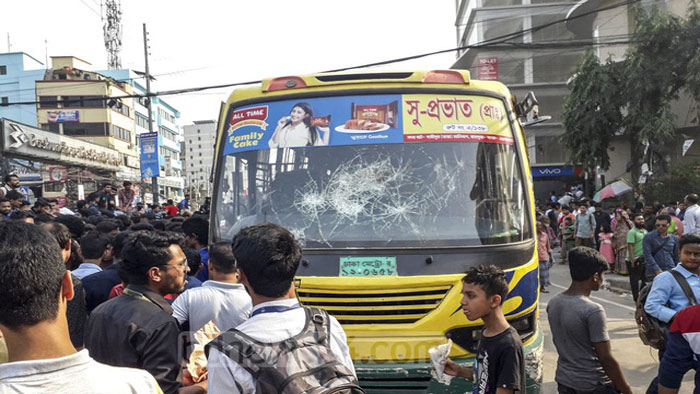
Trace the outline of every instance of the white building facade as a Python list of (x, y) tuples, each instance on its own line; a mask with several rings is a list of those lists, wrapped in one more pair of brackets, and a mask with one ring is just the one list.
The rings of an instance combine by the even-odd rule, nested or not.
[(184, 126), (185, 170), (186, 189), (195, 200), (202, 200), (207, 196), (211, 196), (212, 188), (210, 177), (214, 161), (217, 125), (216, 121), (212, 120), (206, 120), (202, 121), (194, 121), (194, 124)]
[[(159, 97), (153, 97), (151, 102), (152, 110), (153, 131), (159, 133), (159, 156), (161, 171), (158, 181), (161, 198), (171, 198), (178, 202), (184, 195), (185, 181), (183, 175), (183, 166), (180, 159), (181, 149), (181, 143), (183, 139), (182, 130), (178, 123), (181, 112)], [(99, 72), (117, 80), (127, 82), (133, 87), (134, 94), (146, 94), (146, 89), (141, 83), (145, 84), (143, 77), (130, 70), (107, 70)], [(134, 119), (137, 138), (141, 133), (149, 133), (147, 99), (134, 99)], [(136, 147), (140, 145), (137, 140)]]

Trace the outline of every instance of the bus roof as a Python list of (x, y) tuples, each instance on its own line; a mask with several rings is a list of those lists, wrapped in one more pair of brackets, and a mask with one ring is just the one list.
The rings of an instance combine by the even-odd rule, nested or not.
[(234, 90), (227, 101), (228, 105), (245, 100), (267, 97), (271, 98), (300, 93), (331, 91), (342, 89), (356, 90), (363, 89), (394, 88), (415, 88), (419, 86), (426, 88), (455, 88), (469, 90), (488, 91), (503, 96), (510, 102), (511, 96), (505, 85), (496, 81), (486, 81), (472, 80), (468, 70), (435, 70), (433, 71), (382, 72), (345, 73), (326, 73), (297, 76), (289, 76), (266, 79), (260, 84)]

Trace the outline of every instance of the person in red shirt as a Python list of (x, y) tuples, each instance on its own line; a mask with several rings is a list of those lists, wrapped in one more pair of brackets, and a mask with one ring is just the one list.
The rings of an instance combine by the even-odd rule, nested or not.
[(165, 207), (167, 215), (173, 217), (171, 216), (175, 216), (179, 213), (179, 209), (174, 205), (174, 201), (172, 199), (168, 199), (166, 207)]

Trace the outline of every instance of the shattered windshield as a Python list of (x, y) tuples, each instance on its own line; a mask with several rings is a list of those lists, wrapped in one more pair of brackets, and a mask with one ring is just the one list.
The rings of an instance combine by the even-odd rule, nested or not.
[(291, 229), (305, 248), (406, 247), (442, 247), (499, 244), (519, 241), (530, 238), (524, 183), (514, 145), (477, 142), (431, 142), (427, 143), (368, 145), (324, 146), (262, 149), (226, 155), (220, 170), (218, 195), (216, 201), (215, 218), (220, 238), (229, 239), (241, 228), (257, 223), (271, 221)]

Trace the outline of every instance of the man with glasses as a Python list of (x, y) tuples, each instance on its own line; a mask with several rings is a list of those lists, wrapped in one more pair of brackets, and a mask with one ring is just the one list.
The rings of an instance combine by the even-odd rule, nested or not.
[(675, 267), (679, 259), (679, 250), (678, 239), (673, 235), (668, 233), (668, 229), (672, 219), (667, 215), (658, 215), (655, 221), (655, 229), (646, 234), (643, 240), (643, 253), (646, 264), (646, 275), (649, 282), (656, 276), (664, 271), (668, 271)]
[[(655, 277), (644, 307), (645, 311), (664, 323), (670, 324), (678, 312), (692, 304), (681, 287), (680, 283), (671, 272), (663, 272)], [(681, 274), (691, 289), (696, 300), (700, 300), (700, 234), (685, 234), (678, 243), (680, 247), (680, 264), (671, 269)], [(657, 380), (655, 379), (649, 388), (648, 393), (657, 393)], [(659, 348), (659, 359), (664, 360), (665, 349)], [(662, 215), (657, 218), (657, 223), (661, 218), (666, 215)]]
[(180, 371), (179, 326), (177, 321), (172, 315), (173, 309), (165, 299), (165, 294), (184, 292), (188, 268), (186, 258), (181, 248), (183, 237), (177, 233), (143, 231), (131, 234), (124, 244), (120, 266), (120, 274), (128, 284), (123, 294), (108, 301), (95, 308), (89, 318), (85, 345), (96, 360), (114, 366), (134, 367), (144, 369), (153, 375), (165, 394), (177, 392), (184, 393), (206, 392), (200, 385), (185, 387), (177, 380)]

